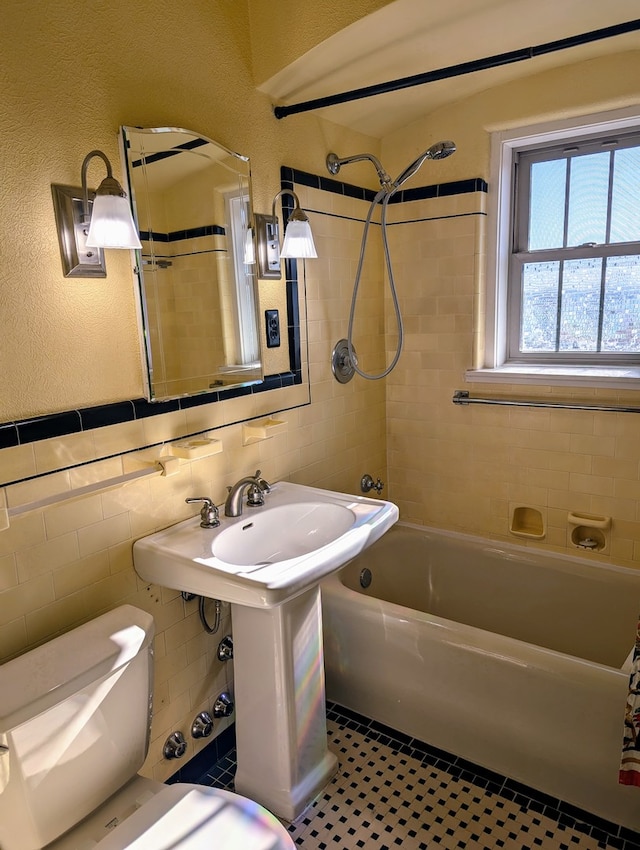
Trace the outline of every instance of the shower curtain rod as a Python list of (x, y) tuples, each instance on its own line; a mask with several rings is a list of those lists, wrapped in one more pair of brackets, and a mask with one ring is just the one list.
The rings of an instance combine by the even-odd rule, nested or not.
[(289, 105), (274, 106), (274, 116), (279, 119), (295, 114), (391, 92), (432, 82), (468, 74), (487, 69), (515, 63), (550, 53), (640, 30), (640, 19), (637, 19), (535, 46), (520, 49), (390, 81)]
[(504, 398), (492, 398), (470, 397), (468, 391), (462, 390), (456, 390), (453, 395), (452, 402), (457, 405), (482, 404), (504, 406), (531, 407), (539, 408), (568, 409), (602, 412), (633, 413), (640, 413), (640, 407), (614, 406), (561, 402), (552, 402), (528, 400), (515, 400)]

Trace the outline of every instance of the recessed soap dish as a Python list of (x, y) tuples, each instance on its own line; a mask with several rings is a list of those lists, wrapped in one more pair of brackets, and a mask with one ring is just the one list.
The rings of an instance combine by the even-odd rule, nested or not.
[(171, 444), (171, 453), (175, 456), (184, 459), (197, 459), (210, 456), (222, 452), (223, 446), (222, 441), (199, 437), (187, 439)]
[(248, 422), (243, 424), (243, 445), (247, 445), (254, 442), (270, 438), (280, 433), (287, 431), (288, 427), (287, 421), (275, 419), (270, 417), (265, 419)]
[(511, 514), (510, 533), (517, 536), (532, 539), (543, 539), (545, 535), (544, 519), (542, 513), (539, 509), (528, 506), (515, 506)]

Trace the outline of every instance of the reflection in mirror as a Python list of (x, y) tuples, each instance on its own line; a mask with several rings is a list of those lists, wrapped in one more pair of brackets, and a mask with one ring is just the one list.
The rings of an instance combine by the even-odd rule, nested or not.
[(258, 332), (255, 268), (253, 261), (250, 167), (249, 160), (200, 135), (183, 129), (122, 127), (131, 199), (142, 245), (137, 268), (150, 401), (159, 400), (257, 383), (263, 379)]

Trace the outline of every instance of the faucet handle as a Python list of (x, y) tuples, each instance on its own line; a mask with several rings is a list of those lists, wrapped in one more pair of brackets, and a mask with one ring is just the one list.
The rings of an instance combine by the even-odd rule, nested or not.
[(257, 469), (254, 477), (259, 488), (263, 493), (270, 493), (271, 489), (270, 485), (265, 479), (261, 477), (261, 469)]
[(217, 506), (213, 503), (211, 499), (207, 497), (192, 497), (184, 499), (187, 504), (197, 503), (203, 503), (200, 513), (201, 519), (200, 525), (204, 528), (213, 528), (220, 525), (219, 514)]
[(257, 482), (250, 485), (247, 491), (247, 501), (246, 503), (248, 507), (256, 507), (263, 506), (265, 501), (264, 496), (264, 492)]

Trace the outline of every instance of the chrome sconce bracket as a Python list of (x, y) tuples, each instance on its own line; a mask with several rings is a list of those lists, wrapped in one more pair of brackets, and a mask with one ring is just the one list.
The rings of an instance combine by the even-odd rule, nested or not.
[[(295, 259), (316, 258), (317, 254), (308, 217), (302, 209), (297, 194), (290, 189), (282, 189), (275, 196), (272, 203), (272, 215), (254, 214), (257, 270), (257, 277), (265, 279), (281, 279), (281, 259)], [(283, 204), (283, 223), (284, 241), (281, 249), (279, 223), (276, 211), (276, 202), (285, 195), (290, 196), (294, 203), (293, 210), (288, 214), (290, 207)]]
[[(83, 206), (83, 188), (52, 183), (52, 195), (64, 276), (68, 278), (76, 277), (89, 278), (106, 278), (106, 267), (103, 248), (87, 248), (86, 241), (89, 225), (84, 219)], [(95, 193), (89, 195), (89, 203), (91, 204)]]
[(257, 277), (263, 279), (281, 279), (281, 267), (279, 241), (279, 224), (277, 216), (254, 213), (256, 240)]
[[(141, 244), (138, 232), (126, 194), (113, 175), (112, 166), (107, 156), (101, 150), (95, 149), (85, 156), (81, 169), (81, 189), (52, 183), (52, 190), (58, 237), (65, 277), (107, 277), (102, 248), (141, 249)], [(95, 158), (100, 158), (108, 173), (95, 192), (90, 192), (87, 185), (87, 172), (89, 164)]]

